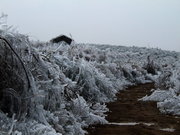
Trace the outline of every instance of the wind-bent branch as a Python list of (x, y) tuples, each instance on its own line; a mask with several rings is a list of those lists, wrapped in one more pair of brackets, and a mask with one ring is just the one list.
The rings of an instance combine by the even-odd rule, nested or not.
[(16, 52), (11, 45), (8, 40), (0, 36), (0, 39), (4, 41), (9, 47), (19, 60), (25, 72), (26, 77), (28, 82), (28, 87), (29, 89), (31, 85), (30, 84), (30, 80), (28, 74), (28, 73), (24, 64), (20, 57)]

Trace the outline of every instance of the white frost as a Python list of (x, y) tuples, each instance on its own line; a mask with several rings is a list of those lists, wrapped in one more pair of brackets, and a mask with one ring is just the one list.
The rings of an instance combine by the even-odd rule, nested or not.
[(150, 123), (138, 122), (125, 122), (121, 123), (111, 122), (107, 124), (112, 125), (125, 126), (133, 126), (141, 124), (148, 126), (156, 125), (154, 123)]
[(174, 132), (176, 130), (172, 128), (163, 128), (159, 130), (170, 132)]

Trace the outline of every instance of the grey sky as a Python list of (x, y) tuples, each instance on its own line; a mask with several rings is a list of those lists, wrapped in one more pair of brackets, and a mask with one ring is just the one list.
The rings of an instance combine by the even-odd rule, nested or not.
[(156, 47), (169, 50), (173, 50), (180, 51), (180, 0), (0, 0), (0, 12), (8, 13), (8, 24), (18, 28), (16, 29), (22, 33), (27, 34), (36, 39), (47, 41), (52, 38), (58, 35), (63, 34), (67, 34), (71, 33), (73, 37), (77, 42), (90, 43), (111, 44), (120, 45), (135, 46)]

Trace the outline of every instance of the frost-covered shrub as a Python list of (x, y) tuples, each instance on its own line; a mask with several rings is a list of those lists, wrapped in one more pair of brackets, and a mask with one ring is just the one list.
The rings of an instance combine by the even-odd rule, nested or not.
[(180, 65), (180, 60), (178, 61), (174, 64), (174, 71), (173, 69), (172, 74), (170, 78), (171, 88), (173, 88), (176, 93), (179, 94), (180, 94), (180, 67), (179, 69)]
[(149, 96), (144, 97), (143, 100), (147, 101), (148, 100), (158, 101), (157, 106), (163, 114), (164, 113), (172, 114), (176, 115), (180, 115), (180, 104), (179, 106), (180, 98), (180, 94), (179, 96), (180, 88), (180, 70), (179, 65), (180, 67), (180, 62), (178, 57), (176, 54), (175, 60), (176, 58), (176, 62), (172, 63), (169, 61), (167, 62), (167, 66), (164, 66), (162, 69), (161, 75), (157, 78), (155, 83), (156, 85), (157, 90), (156, 90)]
[[(9, 132), (10, 129), (13, 134), (61, 134), (59, 133), (68, 134), (84, 134), (85, 132), (82, 128), (94, 123), (106, 123), (104, 112), (107, 112), (106, 106), (101, 103), (106, 102), (114, 97), (116, 92), (109, 79), (105, 77), (105, 75), (97, 70), (94, 66), (87, 62), (86, 57), (81, 57), (80, 54), (82, 49), (75, 46), (70, 47), (60, 44), (53, 44), (35, 43), (31, 43), (27, 38), (22, 35), (16, 34), (3, 35), (10, 43), (18, 55), (18, 59), (13, 53), (8, 53), (12, 50), (5, 48), (1, 48), (1, 61), (11, 68), (0, 66), (1, 75), (1, 95), (7, 99), (1, 101), (1, 107), (2, 113), (8, 113), (9, 117), (13, 116), (12, 115), (25, 110), (24, 114), (18, 114), (21, 116), (25, 114), (24, 122), (18, 120), (12, 130), (9, 118), (6, 123), (3, 121), (5, 127), (3, 132)], [(4, 107), (6, 102), (10, 103), (10, 107), (5, 110)], [(27, 104), (22, 103), (26, 98)], [(23, 61), (23, 65), (21, 65), (19, 61)], [(3, 46), (4, 42), (1, 42), (1, 47)], [(7, 101), (8, 97), (12, 100)], [(3, 84), (3, 82), (7, 82), (7, 84)], [(30, 85), (30, 88), (26, 87)], [(10, 126), (7, 126), (8, 123)]]
[(157, 74), (157, 69), (156, 65), (155, 65), (153, 60), (150, 60), (150, 56), (147, 57), (147, 62), (145, 66), (144, 64), (144, 69), (146, 69), (148, 73), (153, 74), (153, 75)]
[(160, 89), (169, 89), (171, 85), (170, 82), (170, 78), (172, 73), (170, 71), (166, 71), (160, 75), (157, 79), (155, 83), (155, 86)]
[[(0, 80), (1, 84), (0, 89), (0, 98), (1, 96), (0, 103), (0, 108), (11, 117), (15, 112), (16, 114), (16, 118), (20, 119), (20, 117), (22, 118), (27, 112), (31, 103), (29, 96), (32, 96), (33, 92), (33, 88), (34, 89), (32, 85), (33, 81), (31, 77), (31, 74), (26, 67), (23, 62), (23, 60), (17, 52), (14, 45), (10, 43), (14, 41), (12, 39), (11, 42), (10, 42), (4, 38), (1, 37), (0, 45), (1, 49), (0, 54), (0, 60), (1, 64), (0, 69)], [(21, 48), (21, 45), (19, 45), (19, 48)]]

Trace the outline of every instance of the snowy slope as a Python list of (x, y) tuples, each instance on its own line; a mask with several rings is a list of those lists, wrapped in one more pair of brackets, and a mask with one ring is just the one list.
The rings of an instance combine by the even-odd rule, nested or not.
[[(171, 93), (168, 98), (162, 100), (158, 103), (158, 107), (166, 109), (162, 110), (169, 113), (169, 109), (176, 109), (176, 114), (180, 114), (179, 105), (174, 103), (179, 102), (178, 95), (180, 91), (179, 80), (179, 60), (180, 56), (179, 53), (166, 51), (154, 48), (144, 48), (102, 45), (82, 44), (76, 44), (69, 46), (64, 43), (55, 44), (33, 41), (29, 41), (28, 37), (21, 34), (9, 32), (5, 32), (1, 29), (0, 36), (4, 38), (10, 43), (11, 47), (7, 45), (7, 43), (0, 39), (0, 62), (1, 60), (0, 73), (1, 76), (0, 81), (1, 85), (0, 90), (1, 97), (0, 104), (0, 134), (27, 135), (58, 135), (62, 134), (67, 135), (82, 135), (86, 132), (83, 128), (95, 123), (107, 123), (104, 113), (109, 110), (106, 107), (105, 103), (115, 100), (115, 94), (124, 88), (130, 85), (135, 85), (140, 83), (144, 83), (152, 81), (156, 81), (157, 88), (166, 86), (161, 93)], [(166, 76), (167, 72), (171, 74), (164, 81), (164, 76)], [(147, 96), (144, 100), (154, 99)], [(158, 91), (152, 97), (158, 96)], [(13, 51), (14, 49), (17, 54), (16, 56)], [(160, 101), (158, 97), (156, 101)], [(160, 83), (161, 81), (165, 84)]]

